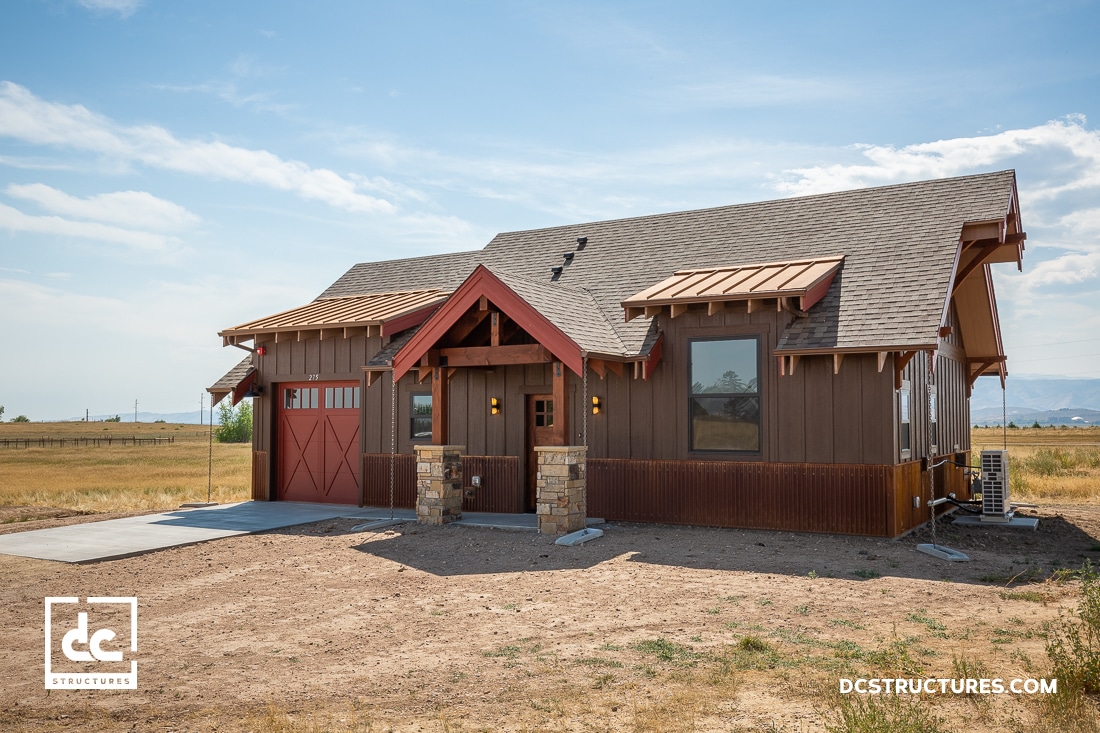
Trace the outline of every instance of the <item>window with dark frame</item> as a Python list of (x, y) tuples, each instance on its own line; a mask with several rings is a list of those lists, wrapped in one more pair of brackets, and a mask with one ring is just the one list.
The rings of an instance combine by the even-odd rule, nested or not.
[(759, 383), (760, 337), (746, 337), (688, 340), (688, 351), (690, 382), (689, 409), (690, 450), (720, 452), (759, 452), (761, 444), (761, 397)]
[(432, 441), (432, 394), (417, 394), (410, 394), (410, 441), (415, 442)]

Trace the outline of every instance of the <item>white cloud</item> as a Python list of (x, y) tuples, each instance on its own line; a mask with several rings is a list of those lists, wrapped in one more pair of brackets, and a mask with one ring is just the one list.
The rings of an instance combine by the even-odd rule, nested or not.
[(46, 211), (63, 216), (120, 225), (127, 228), (160, 231), (176, 231), (195, 225), (200, 221), (199, 217), (181, 206), (143, 191), (124, 191), (100, 194), (85, 198), (78, 198), (47, 185), (39, 184), (11, 184), (4, 189), (7, 195), (34, 203)]
[(1026, 272), (1022, 279), (1026, 285), (1033, 286), (1067, 285), (1084, 283), (1097, 278), (1100, 268), (1100, 253), (1089, 253), (1087, 254), (1072, 254), (1064, 255), (1055, 259), (1041, 262), (1028, 267)]
[[(1008, 167), (1011, 161), (1026, 158), (1041, 170), (1054, 165), (1053, 161), (1044, 164), (1040, 156), (1055, 157), (1061, 174), (1053, 177), (1059, 183), (1043, 183), (1028, 191), (1029, 197), (1050, 198), (1071, 191), (1100, 186), (1100, 131), (1086, 129), (1086, 118), (1077, 114), (1035, 127), (1006, 131), (991, 135), (949, 139), (900, 147), (871, 145), (852, 146), (869, 162), (858, 164), (845, 164), (789, 169), (775, 184), (776, 189), (785, 194), (804, 195), (909, 181), (955, 176), (1000, 167)], [(1073, 163), (1067, 177), (1066, 158)]]
[(371, 213), (396, 213), (391, 202), (362, 193), (355, 181), (327, 169), (313, 168), (302, 162), (284, 160), (271, 152), (233, 146), (223, 142), (180, 139), (162, 127), (121, 125), (80, 105), (67, 105), (43, 101), (21, 85), (0, 81), (0, 134), (33, 144), (72, 148), (123, 161), (215, 179), (241, 182), (293, 193), (303, 199), (317, 201), (348, 211)]
[(160, 234), (126, 229), (95, 222), (75, 221), (56, 216), (32, 216), (0, 203), (0, 230), (48, 235), (80, 238), (120, 244), (142, 250), (157, 251), (164, 251), (177, 242), (174, 238)]
[(125, 18), (132, 14), (144, 4), (144, 0), (77, 0), (77, 3), (85, 8), (93, 11), (106, 13), (111, 12), (118, 13), (120, 17)]

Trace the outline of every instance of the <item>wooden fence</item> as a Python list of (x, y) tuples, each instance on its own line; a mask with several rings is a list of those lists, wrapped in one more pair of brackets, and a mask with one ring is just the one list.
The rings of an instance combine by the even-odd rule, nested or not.
[(89, 447), (140, 445), (161, 445), (174, 443), (174, 436), (159, 437), (113, 436), (100, 437), (56, 438), (49, 437), (31, 438), (0, 438), (0, 447), (6, 448)]

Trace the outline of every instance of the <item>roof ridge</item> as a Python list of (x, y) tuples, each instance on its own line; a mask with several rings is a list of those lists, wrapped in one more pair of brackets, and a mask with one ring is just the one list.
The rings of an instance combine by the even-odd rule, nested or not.
[(783, 204), (856, 194), (866, 194), (900, 188), (963, 181), (971, 179), (991, 178), (1008, 174), (1015, 176), (1015, 169), (1010, 169), (942, 178), (926, 179), (866, 187), (861, 187), (797, 196), (764, 199), (756, 201), (656, 213), (583, 222), (577, 222), (548, 227), (505, 231), (497, 234), (481, 251), (488, 251), (497, 237), (504, 235), (514, 235), (533, 232), (547, 233), (559, 230), (563, 231), (586, 226), (598, 226), (672, 217), (695, 215), (713, 212), (719, 212), (771, 204)]

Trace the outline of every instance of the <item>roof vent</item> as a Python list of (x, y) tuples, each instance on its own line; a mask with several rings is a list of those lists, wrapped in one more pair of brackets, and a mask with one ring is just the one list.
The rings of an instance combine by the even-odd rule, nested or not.
[(572, 261), (576, 252), (570, 251), (568, 252), (564, 252), (562, 256), (566, 262)]
[(553, 275), (561, 275), (563, 271), (563, 266), (555, 266), (550, 268)]
[(586, 246), (588, 238), (586, 237), (578, 237), (576, 240), (578, 246), (577, 249), (582, 249)]

